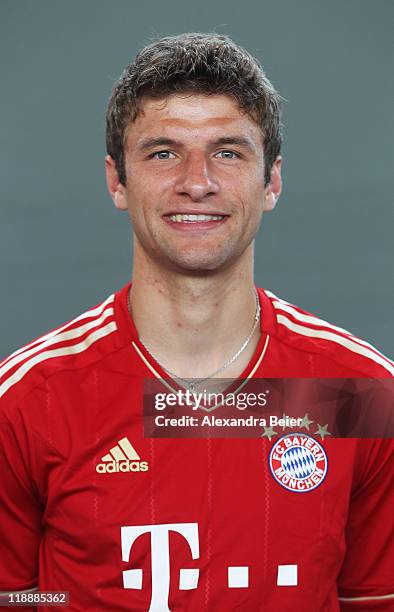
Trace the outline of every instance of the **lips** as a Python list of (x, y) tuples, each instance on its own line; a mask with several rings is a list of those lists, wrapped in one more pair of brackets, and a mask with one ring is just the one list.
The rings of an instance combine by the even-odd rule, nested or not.
[(212, 229), (217, 227), (225, 222), (229, 216), (218, 211), (210, 212), (195, 211), (179, 212), (174, 211), (162, 216), (165, 222), (175, 229), (187, 231), (196, 231)]
[(180, 223), (184, 222), (189, 223), (203, 222), (218, 221), (222, 220), (224, 217), (224, 215), (202, 214), (174, 214), (172, 215), (168, 215), (168, 217), (172, 222), (176, 222)]

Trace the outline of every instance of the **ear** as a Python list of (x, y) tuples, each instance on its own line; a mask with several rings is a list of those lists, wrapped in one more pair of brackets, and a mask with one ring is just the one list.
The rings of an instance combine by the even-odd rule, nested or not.
[(279, 198), (281, 193), (282, 187), (281, 171), (282, 161), (282, 157), (278, 156), (274, 162), (271, 171), (269, 184), (265, 187), (264, 192), (263, 211), (270, 211), (274, 209)]
[(126, 190), (124, 185), (120, 182), (119, 177), (114, 160), (111, 156), (107, 155), (105, 158), (105, 162), (106, 178), (108, 190), (113, 201), (116, 207), (121, 210), (127, 210)]

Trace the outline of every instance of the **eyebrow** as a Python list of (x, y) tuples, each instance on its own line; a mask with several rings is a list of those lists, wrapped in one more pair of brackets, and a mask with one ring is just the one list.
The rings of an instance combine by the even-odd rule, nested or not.
[[(251, 150), (255, 150), (254, 143), (248, 138), (241, 136), (236, 135), (232, 136), (224, 136), (210, 142), (210, 145), (216, 146), (229, 145), (237, 145)], [(176, 140), (164, 137), (153, 137), (151, 138), (143, 139), (137, 146), (138, 150), (142, 151), (146, 151), (158, 146), (182, 146), (182, 143)]]

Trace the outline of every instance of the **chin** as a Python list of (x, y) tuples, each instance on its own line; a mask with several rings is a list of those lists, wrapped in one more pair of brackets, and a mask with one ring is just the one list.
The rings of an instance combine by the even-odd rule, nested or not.
[(230, 262), (228, 256), (217, 257), (197, 257), (191, 258), (179, 257), (171, 259), (172, 265), (179, 271), (185, 273), (191, 273), (196, 276), (203, 275), (212, 274), (224, 269)]

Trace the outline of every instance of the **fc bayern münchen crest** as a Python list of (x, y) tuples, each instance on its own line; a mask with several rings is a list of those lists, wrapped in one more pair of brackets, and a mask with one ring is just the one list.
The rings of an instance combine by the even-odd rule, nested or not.
[(300, 432), (285, 435), (276, 441), (271, 450), (269, 458), (269, 464), (272, 474), (277, 482), (286, 489), (293, 492), (305, 493), (314, 489), (322, 483), (327, 473), (328, 459), (325, 451), (321, 444), (311, 436)]

